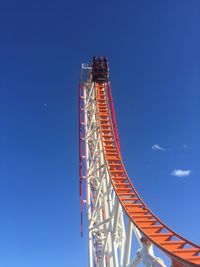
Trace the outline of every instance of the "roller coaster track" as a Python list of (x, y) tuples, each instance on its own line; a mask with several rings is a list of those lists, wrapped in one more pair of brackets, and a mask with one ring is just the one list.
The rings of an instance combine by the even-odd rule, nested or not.
[[(79, 89), (79, 109), (80, 143), (80, 187), (81, 209), (81, 233), (82, 231), (82, 212), (84, 204), (86, 204), (88, 222), (89, 266), (107, 266), (120, 267), (136, 266), (141, 262), (148, 267), (152, 266), (161, 267), (167, 266), (162, 259), (155, 256), (153, 248), (156, 247), (170, 259), (170, 266), (177, 267), (200, 266), (200, 247), (184, 238), (165, 225), (149, 208), (143, 201), (134, 187), (126, 171), (121, 157), (118, 134), (110, 83), (108, 77), (104, 80), (99, 82), (93, 78), (91, 65), (82, 64), (82, 77)], [(133, 235), (137, 238), (139, 248), (134, 256), (132, 237)], [(86, 185), (83, 189), (83, 183)]]

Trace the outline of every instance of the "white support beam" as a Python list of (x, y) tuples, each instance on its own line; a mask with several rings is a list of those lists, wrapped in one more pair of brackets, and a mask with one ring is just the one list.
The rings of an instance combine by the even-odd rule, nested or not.
[[(166, 267), (161, 259), (157, 258), (154, 254), (153, 250), (153, 246), (149, 241), (144, 239), (142, 234), (133, 224), (124, 211), (116, 195), (111, 182), (103, 150), (102, 140), (101, 138), (97, 111), (96, 90), (95, 84), (89, 80), (81, 83), (83, 93), (83, 97), (81, 98), (84, 103), (81, 107), (81, 118), (85, 117), (81, 125), (84, 125), (84, 134), (82, 134), (82, 140), (84, 140), (85, 156), (83, 157), (86, 164), (83, 177), (86, 182), (86, 195), (88, 226), (88, 235), (89, 267), (136, 267), (141, 261), (148, 267)], [(138, 242), (139, 248), (135, 254), (135, 258), (131, 259), (133, 252), (133, 235)], [(83, 65), (84, 71), (88, 71), (87, 76), (91, 68), (87, 65)], [(105, 91), (106, 94), (107, 87)]]
[(132, 224), (129, 218), (127, 224), (126, 236), (125, 247), (124, 252), (123, 265), (124, 267), (128, 267), (130, 263), (131, 248), (132, 240)]

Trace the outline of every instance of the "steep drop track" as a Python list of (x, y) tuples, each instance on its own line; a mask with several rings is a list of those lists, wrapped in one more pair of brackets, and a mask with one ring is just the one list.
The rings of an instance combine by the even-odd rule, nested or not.
[(109, 95), (108, 89), (110, 88), (109, 82), (105, 83), (95, 83), (96, 93), (97, 108), (100, 131), (103, 147), (104, 155), (108, 168), (109, 173), (114, 189), (119, 200), (128, 217), (130, 218), (132, 222), (143, 234), (147, 242), (150, 241), (158, 247), (170, 257), (173, 263), (173, 266), (200, 266), (200, 246), (197, 245), (185, 239), (173, 231), (168, 227), (157, 217), (153, 213), (141, 199), (129, 178), (122, 161), (122, 158), (120, 152), (117, 132), (114, 119), (112, 112), (112, 101)]

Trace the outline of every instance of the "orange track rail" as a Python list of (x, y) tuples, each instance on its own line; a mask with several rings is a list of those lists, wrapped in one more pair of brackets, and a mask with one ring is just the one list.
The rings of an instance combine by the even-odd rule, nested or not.
[(116, 194), (121, 204), (127, 215), (135, 226), (142, 232), (147, 241), (149, 240), (167, 254), (172, 261), (174, 266), (200, 266), (200, 246), (197, 245), (185, 239), (173, 231), (168, 227), (157, 217), (156, 217), (142, 200), (130, 180), (123, 164), (121, 155), (118, 147), (114, 130), (107, 92), (107, 84), (101, 84), (95, 83), (96, 87), (97, 107), (98, 117), (103, 148), (104, 154), (112, 184)]

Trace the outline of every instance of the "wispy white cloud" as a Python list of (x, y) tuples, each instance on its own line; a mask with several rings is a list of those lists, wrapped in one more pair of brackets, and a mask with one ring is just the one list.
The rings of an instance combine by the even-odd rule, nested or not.
[(161, 146), (157, 144), (153, 144), (152, 146), (152, 150), (157, 151), (167, 151), (167, 149), (162, 147)]
[(181, 177), (185, 177), (191, 175), (191, 172), (193, 171), (190, 170), (176, 169), (172, 171), (171, 174), (173, 176)]

